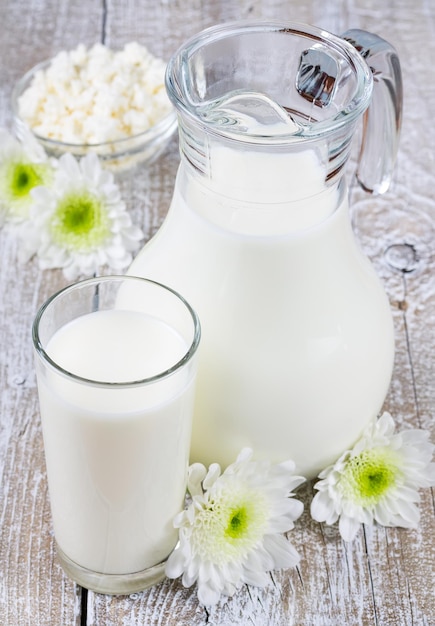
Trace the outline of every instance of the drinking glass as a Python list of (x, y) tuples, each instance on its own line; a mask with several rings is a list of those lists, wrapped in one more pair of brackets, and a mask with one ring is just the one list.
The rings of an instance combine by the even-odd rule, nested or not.
[(51, 509), (58, 556), (65, 572), (83, 587), (102, 593), (127, 594), (151, 586), (164, 578), (165, 560), (176, 545), (178, 535), (172, 524), (174, 516), (183, 508), (189, 455), (197, 355), (200, 338), (200, 323), (195, 312), (182, 296), (160, 283), (132, 276), (105, 276), (75, 283), (52, 296), (40, 309), (33, 324), (33, 340)]

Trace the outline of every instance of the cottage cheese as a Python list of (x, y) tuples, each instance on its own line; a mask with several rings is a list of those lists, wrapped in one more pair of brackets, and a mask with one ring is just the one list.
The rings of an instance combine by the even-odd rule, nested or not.
[(18, 112), (22, 120), (39, 136), (73, 144), (91, 144), (107, 142), (132, 136), (147, 130), (168, 113), (171, 107), (164, 85), (165, 63), (151, 54), (146, 48), (134, 42), (125, 45), (124, 50), (114, 51), (99, 43), (88, 49), (82, 43), (73, 51), (64, 51), (55, 56), (47, 68), (36, 71), (30, 85), (18, 99)]

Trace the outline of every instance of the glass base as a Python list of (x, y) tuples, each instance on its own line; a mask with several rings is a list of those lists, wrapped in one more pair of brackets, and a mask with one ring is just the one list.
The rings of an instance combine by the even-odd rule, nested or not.
[(92, 571), (81, 566), (74, 562), (56, 545), (57, 556), (65, 573), (77, 583), (88, 590), (104, 594), (117, 595), (128, 595), (132, 593), (142, 591), (162, 581), (165, 577), (165, 568), (166, 560), (150, 568), (137, 572), (129, 574), (106, 574)]

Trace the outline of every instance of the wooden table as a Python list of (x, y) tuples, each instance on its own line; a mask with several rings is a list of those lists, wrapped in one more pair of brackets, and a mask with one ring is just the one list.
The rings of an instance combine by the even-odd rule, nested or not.
[[(0, 624), (4, 626), (39, 625), (214, 625), (341, 626), (350, 625), (427, 626), (435, 624), (434, 574), (435, 518), (433, 491), (427, 490), (421, 494), (421, 524), (416, 531), (367, 527), (351, 545), (341, 541), (336, 527), (328, 527), (312, 522), (307, 511), (313, 488), (309, 484), (301, 491), (307, 509), (291, 537), (302, 558), (299, 570), (273, 572), (269, 589), (243, 588), (234, 599), (223, 601), (209, 612), (197, 604), (195, 589), (185, 590), (178, 581), (167, 580), (147, 591), (126, 597), (111, 597), (84, 591), (63, 574), (55, 558), (30, 333), (31, 322), (41, 302), (67, 282), (60, 271), (39, 271), (35, 260), (23, 266), (17, 262), (17, 241), (5, 229), (0, 234), (0, 386)], [(154, 54), (167, 59), (181, 42), (204, 27), (238, 18), (278, 18), (313, 23), (338, 34), (351, 27), (372, 30), (395, 44), (402, 62), (405, 101), (402, 138), (394, 184), (384, 197), (373, 197), (352, 186), (352, 214), (355, 232), (384, 282), (395, 321), (397, 354), (393, 379), (385, 407), (392, 413), (400, 427), (419, 427), (434, 431), (435, 395), (435, 133), (432, 114), (435, 101), (435, 3), (431, 0), (304, 0), (126, 0), (120, 3), (113, 0), (0, 0), (0, 125), (11, 125), (10, 96), (12, 85), (28, 68), (62, 50), (101, 41), (114, 48), (134, 39), (147, 46)], [(177, 143), (175, 137), (166, 153), (148, 169), (139, 169), (122, 181), (122, 192), (136, 221), (150, 238), (161, 225), (171, 198), (178, 160)]]

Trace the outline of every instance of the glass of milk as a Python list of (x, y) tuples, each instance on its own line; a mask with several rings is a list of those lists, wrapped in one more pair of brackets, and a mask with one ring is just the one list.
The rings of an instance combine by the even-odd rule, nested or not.
[(127, 594), (151, 586), (164, 578), (164, 562), (177, 543), (178, 535), (172, 524), (173, 518), (184, 506), (198, 345), (200, 341), (200, 325), (196, 313), (178, 293), (157, 282), (131, 276), (105, 276), (76, 283), (53, 295), (38, 311), (33, 327), (33, 340), (52, 516), (58, 555), (65, 572), (83, 587), (102, 593)]

